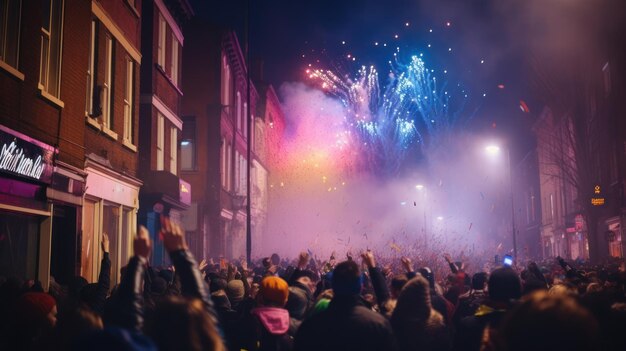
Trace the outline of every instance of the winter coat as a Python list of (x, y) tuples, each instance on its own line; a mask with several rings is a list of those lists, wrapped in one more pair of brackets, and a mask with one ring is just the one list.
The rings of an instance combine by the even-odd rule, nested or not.
[(383, 316), (365, 307), (359, 296), (335, 296), (327, 309), (312, 316), (303, 322), (296, 335), (294, 351), (316, 351), (320, 350), (327, 351), (348, 351), (352, 350), (361, 351), (395, 350), (395, 343), (389, 321)]
[(237, 329), (237, 336), (233, 349), (237, 350), (244, 349), (250, 351), (291, 351), (293, 347), (293, 339), (288, 333), (290, 325), (290, 320), (288, 311), (282, 308), (266, 307), (260, 307), (250, 310), (252, 311), (241, 320)]
[(485, 328), (490, 328), (497, 329), (506, 312), (506, 309), (493, 307), (486, 304), (483, 304), (479, 306), (474, 315), (461, 319), (457, 327), (454, 343), (454, 350), (461, 351), (476, 351), (481, 350), (481, 345)]
[(395, 308), (391, 318), (391, 322), (398, 346), (400, 350), (440, 350), (445, 351), (450, 350), (452, 345), (451, 338), (442, 316), (438, 312), (434, 310), (431, 304), (430, 290), (427, 280), (421, 276), (412, 279), (404, 286), (400, 294)]

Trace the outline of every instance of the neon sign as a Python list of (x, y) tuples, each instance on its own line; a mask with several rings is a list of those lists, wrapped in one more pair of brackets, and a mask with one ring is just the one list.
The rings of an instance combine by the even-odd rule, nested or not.
[(55, 151), (53, 147), (33, 139), (3, 126), (0, 126), (0, 171), (18, 176), (48, 183), (51, 181), (53, 170), (53, 155)]

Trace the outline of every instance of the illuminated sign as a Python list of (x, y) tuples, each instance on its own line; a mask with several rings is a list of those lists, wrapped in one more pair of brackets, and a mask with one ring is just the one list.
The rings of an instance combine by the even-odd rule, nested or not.
[(179, 198), (180, 202), (184, 204), (189, 205), (191, 204), (191, 185), (187, 182), (181, 179), (179, 179)]
[[(603, 197), (598, 197), (592, 197), (591, 200), (591, 204), (594, 206), (601, 206), (605, 204), (605, 198)], [(597, 184), (594, 188), (594, 194), (599, 195), (601, 194), (601, 187), (598, 185)]]
[(53, 156), (56, 150), (51, 146), (38, 141), (3, 126), (0, 126), (0, 172), (3, 172), (41, 182), (50, 183), (53, 171)]

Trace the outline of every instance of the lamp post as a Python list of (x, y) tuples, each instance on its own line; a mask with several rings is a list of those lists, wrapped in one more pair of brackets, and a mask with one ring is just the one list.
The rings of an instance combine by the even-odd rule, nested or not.
[[(515, 218), (514, 203), (513, 186), (512, 165), (510, 155), (510, 151), (507, 147), (506, 151), (507, 153), (507, 159), (509, 174), (510, 191), (511, 211), (511, 224), (512, 230), (513, 250), (515, 259), (517, 259), (517, 248), (516, 233)], [(500, 153), (500, 147), (496, 145), (490, 145), (485, 148), (487, 153), (494, 155)]]

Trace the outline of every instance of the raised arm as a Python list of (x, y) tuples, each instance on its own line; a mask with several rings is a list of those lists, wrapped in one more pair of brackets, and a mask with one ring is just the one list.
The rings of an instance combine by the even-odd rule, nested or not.
[(168, 217), (163, 217), (161, 233), (166, 250), (169, 252), (171, 260), (181, 281), (181, 291), (183, 296), (201, 299), (207, 312), (213, 317), (217, 324), (217, 317), (209, 293), (203, 280), (202, 275), (193, 256), (187, 249), (182, 228), (177, 224), (170, 221)]

